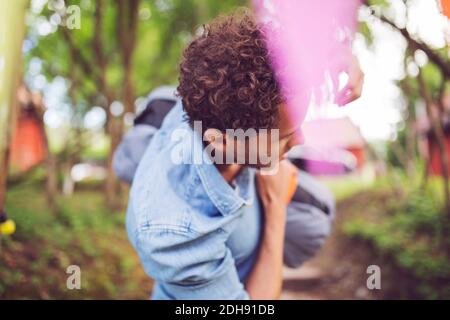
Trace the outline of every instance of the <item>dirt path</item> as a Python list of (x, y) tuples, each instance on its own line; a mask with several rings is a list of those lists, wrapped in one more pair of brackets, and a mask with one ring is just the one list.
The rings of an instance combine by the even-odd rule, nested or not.
[(368, 266), (376, 262), (377, 258), (372, 255), (366, 245), (350, 239), (345, 236), (341, 230), (342, 223), (345, 218), (353, 214), (361, 208), (361, 203), (367, 202), (367, 194), (361, 193), (339, 203), (337, 213), (335, 224), (333, 230), (325, 244), (316, 257), (306, 263), (300, 269), (284, 269), (285, 277), (281, 299), (377, 299), (382, 298), (380, 291), (374, 290), (368, 290), (366, 286), (367, 277), (370, 276), (366, 272)]

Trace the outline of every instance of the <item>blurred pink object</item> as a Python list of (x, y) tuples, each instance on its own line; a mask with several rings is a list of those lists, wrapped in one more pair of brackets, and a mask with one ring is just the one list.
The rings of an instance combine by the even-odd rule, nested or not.
[(325, 82), (327, 71), (334, 83), (333, 91), (337, 91), (339, 73), (349, 67), (351, 60), (351, 42), (356, 26), (356, 15), (360, 0), (253, 0), (255, 10), (259, 21), (265, 24), (265, 31), (268, 43), (268, 47), (274, 68), (283, 91), (287, 98), (292, 118), (297, 122), (303, 122), (313, 92), (317, 101), (321, 99), (320, 88)]

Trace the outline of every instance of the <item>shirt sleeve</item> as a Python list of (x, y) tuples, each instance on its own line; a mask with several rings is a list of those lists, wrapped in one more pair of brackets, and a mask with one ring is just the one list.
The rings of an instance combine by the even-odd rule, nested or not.
[(173, 299), (198, 300), (206, 300), (227, 299), (238, 300), (249, 299), (249, 296), (239, 278), (231, 252), (225, 243), (224, 235), (220, 229), (207, 234), (198, 234), (190, 230), (172, 229), (156, 229), (139, 232), (137, 250), (143, 263), (146, 273), (163, 285), (165, 290)]

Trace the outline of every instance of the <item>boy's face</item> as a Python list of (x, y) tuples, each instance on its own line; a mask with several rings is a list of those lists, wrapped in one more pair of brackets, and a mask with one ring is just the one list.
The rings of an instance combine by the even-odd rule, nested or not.
[(251, 167), (262, 168), (269, 168), (277, 166), (280, 161), (285, 158), (287, 154), (294, 146), (302, 144), (304, 140), (301, 130), (301, 125), (300, 121), (294, 123), (289, 116), (289, 114), (286, 106), (282, 105), (280, 108), (279, 122), (277, 128), (268, 131), (267, 135), (264, 133), (259, 133), (257, 138), (258, 142), (257, 144), (258, 148), (252, 148), (252, 144), (249, 143), (248, 153), (250, 158), (252, 152), (256, 152), (260, 159), (268, 159), (271, 161), (259, 162), (255, 165), (247, 164)]
[(303, 134), (301, 129), (301, 125), (304, 119), (296, 119), (296, 121), (292, 121), (291, 117), (290, 117), (286, 106), (284, 104), (280, 109), (280, 121), (279, 125), (280, 135), (279, 144), (280, 150), (282, 157), (281, 159), (285, 156), (287, 152), (295, 146), (300, 145), (304, 143), (304, 139)]
[(213, 144), (216, 151), (216, 157), (218, 150), (223, 157), (225, 164), (239, 164), (260, 169), (263, 168), (267, 169), (276, 168), (279, 162), (284, 159), (288, 151), (295, 146), (303, 143), (303, 138), (301, 130), (301, 119), (293, 123), (289, 116), (287, 109), (285, 105), (280, 105), (279, 123), (275, 129), (259, 130), (250, 129), (245, 131), (241, 130), (231, 131), (221, 135), (220, 140), (216, 134)]

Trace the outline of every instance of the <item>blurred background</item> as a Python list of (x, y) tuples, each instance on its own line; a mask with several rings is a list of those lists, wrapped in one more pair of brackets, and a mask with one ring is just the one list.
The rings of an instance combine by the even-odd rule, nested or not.
[[(11, 220), (0, 221), (0, 298), (70, 299), (75, 298), (148, 299), (152, 282), (144, 273), (127, 239), (123, 222), (129, 187), (119, 182), (112, 172), (112, 155), (122, 136), (133, 124), (134, 117), (150, 103), (149, 94), (161, 85), (177, 85), (178, 65), (182, 50), (210, 19), (251, 3), (244, 0), (65, 0), (0, 0), (0, 206)], [(361, 98), (341, 109), (332, 103), (310, 107), (304, 127), (305, 146), (294, 152), (294, 163), (317, 177), (331, 188), (336, 197), (338, 210), (334, 230), (317, 257), (298, 270), (286, 270), (283, 299), (450, 299), (450, 194), (449, 190), (450, 146), (450, 50), (449, 0), (370, 0), (362, 2), (358, 12), (358, 29), (353, 42), (353, 50), (366, 76)], [(66, 285), (66, 267), (79, 264), (82, 271), (82, 290), (67, 290)], [(366, 286), (368, 265), (379, 265), (382, 273), (382, 290), (369, 290)], [(323, 131), (331, 137), (323, 142)]]

